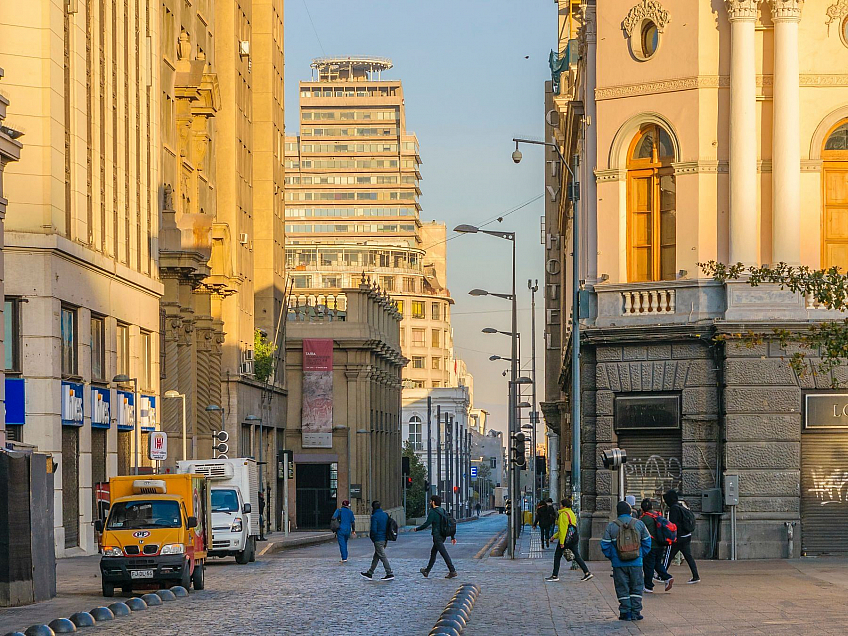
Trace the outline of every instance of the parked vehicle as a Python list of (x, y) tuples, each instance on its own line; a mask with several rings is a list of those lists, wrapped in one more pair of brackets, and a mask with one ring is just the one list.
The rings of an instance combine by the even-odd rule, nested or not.
[(495, 503), (495, 507), (499, 514), (504, 514), (506, 507), (506, 502), (508, 498), (508, 489), (505, 487), (495, 487), (494, 490)]
[(207, 476), (211, 493), (212, 541), (208, 556), (217, 557), (234, 556), (238, 564), (245, 564), (255, 560), (257, 543), (260, 531), (258, 495), (259, 491), (257, 462), (251, 458), (238, 458), (236, 459), (220, 459), (180, 461), (177, 465), (178, 472), (201, 474)]
[(166, 474), (148, 477), (132, 476), (113, 477), (109, 482), (110, 504), (107, 520), (95, 520), (95, 528), (100, 534), (102, 592), (104, 596), (113, 597), (115, 587), (120, 587), (128, 595), (134, 589), (161, 587), (165, 584), (179, 584), (188, 589), (191, 585), (196, 590), (204, 589), (204, 573), (210, 526), (210, 495), (206, 477), (198, 474)]

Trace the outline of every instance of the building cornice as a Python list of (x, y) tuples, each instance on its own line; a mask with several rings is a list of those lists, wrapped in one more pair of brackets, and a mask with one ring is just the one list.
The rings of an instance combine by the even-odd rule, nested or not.
[[(703, 75), (697, 76), (684, 77), (622, 85), (617, 85), (595, 89), (595, 95), (596, 101), (601, 101), (619, 98), (710, 88), (714, 89), (730, 87), (730, 75)], [(848, 74), (800, 74), (799, 81), (801, 87), (833, 87), (848, 86)], [(768, 87), (773, 86), (773, 75), (756, 75), (756, 86), (761, 87)]]

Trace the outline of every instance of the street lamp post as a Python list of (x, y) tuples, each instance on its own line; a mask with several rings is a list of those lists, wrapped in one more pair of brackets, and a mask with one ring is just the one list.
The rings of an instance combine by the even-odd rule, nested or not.
[(138, 379), (129, 377), (125, 374), (119, 374), (113, 377), (113, 382), (117, 384), (125, 384), (131, 382), (133, 383), (133, 412), (136, 444), (135, 463), (135, 470), (134, 474), (140, 474), (141, 452), (141, 430), (138, 415), (138, 403), (139, 399), (138, 392)]
[(572, 344), (572, 374), (571, 401), (572, 449), (572, 489), (575, 511), (579, 516), (581, 505), (581, 434), (580, 351), (579, 299), (580, 281), (580, 214), (576, 204), (580, 198), (579, 182), (575, 173), (577, 165), (577, 154), (573, 157), (574, 166), (570, 167), (556, 143), (518, 138), (513, 138), (517, 146), (511, 157), (516, 164), (521, 161), (522, 155), (518, 148), (519, 143), (524, 143), (549, 147), (554, 149), (562, 165), (571, 176), (571, 182), (567, 190), (568, 198), (573, 204), (572, 227)]
[[(206, 412), (220, 412), (221, 416), (221, 431), (225, 431), (225, 410), (222, 406), (214, 405), (208, 405), (204, 408)], [(196, 459), (196, 448), (197, 444), (196, 435), (196, 424), (197, 423), (193, 424), (193, 428), (192, 451), (193, 459)]]
[[(263, 427), (262, 418), (254, 415), (247, 415), (244, 420), (253, 423), (258, 422), (259, 428), (259, 490), (262, 495), (266, 509), (269, 503), (267, 500), (264, 487), (264, 473), (263, 448), (264, 444), (263, 433)], [(265, 541), (264, 532), (264, 514), (265, 510), (260, 510), (260, 541)]]
[(174, 390), (165, 391), (164, 398), (180, 398), (182, 401), (182, 458), (184, 462), (187, 458), (187, 441), (186, 437), (187, 433), (186, 418), (186, 411), (185, 394), (182, 394)]
[(531, 455), (533, 463), (533, 499), (534, 503), (538, 502), (537, 491), (537, 487), (536, 442), (538, 420), (537, 401), (536, 349), (536, 339), (535, 332), (536, 328), (535, 317), (535, 295), (538, 290), (538, 280), (534, 283), (528, 279), (528, 287), (531, 293), (531, 373), (533, 382), (531, 386), (532, 388), (532, 405), (530, 413), (530, 422), (532, 426), (532, 451)]

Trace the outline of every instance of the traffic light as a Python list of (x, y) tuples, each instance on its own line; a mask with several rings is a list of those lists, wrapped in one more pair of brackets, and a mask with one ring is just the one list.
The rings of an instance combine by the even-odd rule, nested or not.
[(459, 492), (459, 488), (458, 486), (454, 486), (453, 489), (454, 493), (455, 493)]
[(402, 473), (405, 477), (410, 474), (410, 458), (406, 456), (402, 456)]
[(214, 431), (212, 436), (214, 441), (213, 445), (213, 449), (216, 453), (216, 458), (223, 459), (228, 459), (228, 454), (229, 448), (227, 443), (229, 439), (229, 436), (227, 432), (222, 430), (223, 431)]
[(525, 446), (526, 435), (522, 432), (517, 432), (513, 439), (513, 443), (511, 448), (512, 452), (512, 461), (518, 469), (526, 467)]
[(407, 489), (412, 487), (412, 483), (413, 481), (411, 477), (406, 477), (405, 480), (405, 484)]

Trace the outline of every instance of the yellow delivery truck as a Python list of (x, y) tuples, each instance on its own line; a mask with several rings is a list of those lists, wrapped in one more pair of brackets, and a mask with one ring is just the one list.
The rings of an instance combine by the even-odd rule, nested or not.
[(204, 588), (204, 571), (211, 531), (210, 494), (206, 477), (199, 474), (166, 474), (150, 476), (115, 476), (109, 481), (110, 505), (106, 522), (99, 520), (94, 524), (100, 533), (102, 590), (104, 596), (113, 597), (115, 587), (120, 587), (126, 593), (131, 593), (133, 589), (156, 588), (176, 584), (200, 590)]

